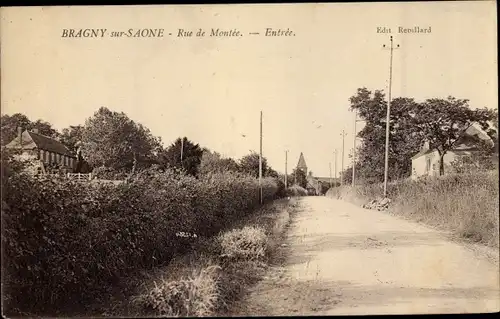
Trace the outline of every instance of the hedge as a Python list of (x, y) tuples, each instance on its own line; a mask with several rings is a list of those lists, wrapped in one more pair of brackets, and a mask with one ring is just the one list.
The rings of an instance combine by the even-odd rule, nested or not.
[[(39, 314), (50, 313), (62, 305), (87, 304), (112, 286), (114, 281), (134, 271), (151, 268), (167, 262), (182, 250), (189, 241), (176, 235), (179, 231), (205, 236), (214, 235), (235, 220), (249, 213), (259, 205), (259, 183), (252, 177), (229, 173), (221, 173), (202, 177), (198, 179), (171, 171), (142, 174), (127, 183), (117, 185), (108, 183), (78, 182), (62, 178), (34, 177), (22, 173), (12, 172), (3, 178), (2, 208), (3, 228), (2, 234), (3, 256), (4, 311), (25, 312)], [(277, 190), (276, 182), (271, 179), (263, 179), (263, 192), (265, 201), (274, 198)]]

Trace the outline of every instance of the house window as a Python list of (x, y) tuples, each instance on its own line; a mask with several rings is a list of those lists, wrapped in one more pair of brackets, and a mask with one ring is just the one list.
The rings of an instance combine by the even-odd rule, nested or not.
[(426, 172), (429, 172), (431, 167), (431, 160), (432, 159), (428, 158), (426, 160)]

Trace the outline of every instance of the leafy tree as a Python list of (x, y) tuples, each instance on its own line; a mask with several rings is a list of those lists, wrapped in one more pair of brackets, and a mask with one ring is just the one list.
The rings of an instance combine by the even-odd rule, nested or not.
[(203, 154), (203, 151), (199, 144), (195, 144), (191, 141), (185, 137), (179, 138), (165, 150), (160, 154), (159, 162), (162, 167), (168, 167), (180, 169), (191, 175), (196, 176), (198, 175), (199, 166), (200, 166)]
[(469, 106), (467, 99), (457, 99), (451, 96), (446, 99), (441, 99), (435, 98), (426, 100), (416, 114), (414, 122), (416, 127), (422, 132), (424, 137), (428, 141), (430, 150), (437, 150), (440, 158), (440, 165), (439, 167), (440, 175), (444, 175), (444, 163), (443, 158), (450, 150), (454, 148), (459, 141), (463, 141), (464, 133), (475, 123), (479, 124), (485, 131), (490, 129), (490, 122), (495, 116), (494, 112), (485, 108), (472, 110)]
[(456, 157), (450, 164), (452, 169), (457, 173), (468, 173), (476, 171), (498, 170), (498, 162), (493, 159), (492, 155), (494, 148), (493, 144), (483, 141), (479, 141), (475, 143), (478, 151), (473, 152), (469, 155), (461, 156)]
[(78, 149), (82, 142), (83, 138), (84, 130), (84, 126), (80, 125), (76, 125), (78, 126), (69, 126), (68, 128), (64, 128), (60, 137), (60, 141), (66, 146), (74, 153), (76, 154)]
[(302, 187), (302, 188), (306, 188), (307, 186), (307, 178), (306, 174), (303, 170), (299, 169), (294, 169), (292, 175), (294, 184), (296, 184)]
[(271, 177), (279, 179), (281, 177), (279, 173), (272, 168), (270, 167), (268, 167), (266, 171), (265, 177)]
[[(239, 162), (239, 165), (241, 172), (257, 178), (259, 177), (259, 154), (255, 152), (251, 152), (251, 153), (242, 157)], [(262, 175), (265, 176), (268, 169), (267, 160), (264, 156), (262, 159)]]
[[(362, 139), (361, 145), (357, 149), (357, 174), (360, 178), (369, 183), (382, 181), (384, 176), (385, 160), (386, 113), (387, 105), (383, 92), (378, 90), (373, 93), (365, 88), (360, 88), (355, 95), (350, 98), (351, 105), (350, 109), (357, 111), (358, 117), (365, 121), (365, 126), (356, 135)], [(389, 180), (410, 176), (411, 172), (411, 157), (418, 152), (423, 141), (423, 137), (413, 124), (415, 114), (421, 106), (411, 98), (397, 98), (391, 101), (389, 152)], [(348, 178), (348, 172), (343, 177)]]
[(126, 114), (111, 111), (105, 107), (101, 107), (93, 116), (86, 121), (82, 136), (82, 155), (91, 166), (96, 167), (106, 167), (116, 171), (131, 170), (133, 174), (138, 165), (143, 165), (147, 166), (153, 162), (158, 150), (161, 145), (159, 139), (154, 137), (147, 128), (129, 119)]
[(231, 158), (223, 158), (220, 154), (216, 152), (212, 152), (204, 148), (199, 170), (200, 174), (217, 173), (231, 171), (237, 172), (239, 169), (237, 162)]
[(1, 124), (1, 145), (3, 146), (11, 142), (15, 138), (17, 137), (17, 128), (22, 126), (23, 130), (31, 130), (38, 129), (39, 134), (54, 138), (59, 138), (59, 133), (53, 128), (51, 124), (42, 120), (38, 120), (33, 122), (25, 115), (20, 113), (17, 113), (10, 116), (8, 115), (2, 115), (0, 120)]

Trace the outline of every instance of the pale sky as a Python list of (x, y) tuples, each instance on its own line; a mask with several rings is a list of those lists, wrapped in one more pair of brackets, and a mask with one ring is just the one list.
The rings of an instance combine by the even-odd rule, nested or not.
[[(146, 126), (167, 145), (180, 136), (186, 136), (200, 145), (234, 158), (259, 150), (259, 115), (263, 111), (263, 154), (274, 169), (284, 173), (285, 150), (288, 149), (289, 173), (297, 163), (301, 151), (309, 167), (316, 176), (329, 176), (329, 163), (333, 161), (333, 150), (342, 148), (341, 130), (345, 128), (345, 168), (349, 161), (347, 154), (352, 147), (353, 114), (348, 111), (349, 99), (359, 87), (387, 90), (389, 74), (389, 51), (382, 49), (382, 44), (389, 44), (389, 34), (377, 34), (377, 27), (389, 27), (399, 48), (393, 52), (393, 97), (404, 96), (420, 99), (452, 96), (469, 99), (472, 107), (497, 108), (496, 2), (471, 2), (377, 3), (265, 5), (172, 6), (1, 8), (1, 84), (2, 114), (25, 113), (32, 121), (40, 118), (53, 124), (58, 129), (83, 123), (102, 105), (114, 111), (123, 111), (132, 119)], [(178, 28), (193, 30), (215, 28), (240, 30), (245, 36), (229, 38), (176, 38)], [(164, 28), (165, 38), (110, 38), (110, 31), (125, 31), (130, 28)], [(108, 33), (105, 38), (61, 38), (62, 28), (106, 28)], [(267, 27), (293, 30), (295, 37), (264, 37)], [(398, 26), (432, 28), (429, 34), (399, 34)], [(248, 32), (261, 32), (252, 36)]]

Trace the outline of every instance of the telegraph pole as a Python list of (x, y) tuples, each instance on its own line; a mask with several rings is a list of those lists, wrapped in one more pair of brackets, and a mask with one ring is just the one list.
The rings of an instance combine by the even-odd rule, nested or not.
[(333, 186), (332, 179), (332, 171), (331, 162), (329, 163), (330, 177), (330, 188), (334, 187)]
[(288, 150), (286, 150), (285, 153), (285, 189), (287, 189), (287, 156)]
[(334, 152), (334, 172), (335, 186), (337, 186), (337, 180), (336, 182), (337, 176), (337, 149), (335, 149)]
[(357, 133), (356, 131), (357, 115), (357, 111), (355, 108), (354, 113), (354, 124), (353, 143), (353, 148), (352, 167), (352, 184), (353, 188), (355, 184), (355, 173), (356, 155), (356, 137)]
[[(385, 152), (385, 158), (384, 181), (384, 197), (387, 197), (388, 170), (389, 150), (390, 118), (391, 97), (392, 83), (392, 75), (393, 53), (393, 38), (394, 37), (390, 36), (390, 63), (389, 78), (388, 101), (387, 107), (386, 124), (386, 129)], [(383, 45), (384, 49), (387, 45)], [(396, 46), (399, 47), (399, 45)]]
[(184, 141), (184, 137), (182, 137), (181, 140), (181, 148), (180, 155), (181, 167), (183, 167), (183, 157)]
[(342, 138), (342, 150), (341, 167), (341, 171), (340, 175), (341, 181), (341, 185), (343, 185), (343, 181), (344, 167), (344, 151), (345, 137), (347, 134), (343, 129), (341, 134), (340, 134)]
[(260, 198), (260, 202), (262, 205), (263, 201), (262, 180), (262, 110), (260, 113), (260, 144), (259, 163), (259, 180)]

